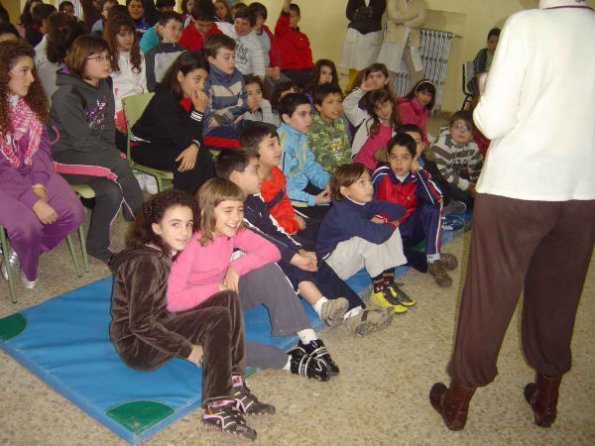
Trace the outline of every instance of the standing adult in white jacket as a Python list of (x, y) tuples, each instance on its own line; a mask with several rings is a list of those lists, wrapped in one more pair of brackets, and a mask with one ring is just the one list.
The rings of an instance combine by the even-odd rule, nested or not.
[(504, 27), (483, 95), (474, 113), (476, 125), (492, 142), (478, 184), (467, 276), (461, 303), (457, 335), (448, 371), (452, 380), (449, 388), (438, 382), (431, 388), (430, 401), (450, 429), (459, 430), (465, 426), (469, 402), (476, 388), (491, 383), (497, 375), (496, 363), (504, 336), (523, 289), (522, 320), (522, 345), (527, 362), (537, 372), (536, 380), (525, 387), (525, 397), (532, 409), (537, 426), (548, 427), (556, 420), (558, 391), (562, 376), (571, 369), (571, 341), (577, 308), (591, 257), (595, 237), (595, 67), (595, 14), (583, 0), (540, 0), (538, 10), (523, 11), (511, 16)]

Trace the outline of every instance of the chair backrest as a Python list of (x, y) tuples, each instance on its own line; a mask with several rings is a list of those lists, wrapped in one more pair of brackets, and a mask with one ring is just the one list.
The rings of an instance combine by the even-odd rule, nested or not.
[(122, 99), (122, 103), (124, 111), (127, 127), (129, 131), (142, 115), (145, 109), (150, 101), (154, 95), (154, 93), (145, 93), (141, 94), (129, 96)]
[(462, 90), (464, 94), (471, 95), (474, 93), (470, 91), (469, 92), (468, 83), (475, 75), (475, 69), (473, 61), (468, 61), (462, 65)]

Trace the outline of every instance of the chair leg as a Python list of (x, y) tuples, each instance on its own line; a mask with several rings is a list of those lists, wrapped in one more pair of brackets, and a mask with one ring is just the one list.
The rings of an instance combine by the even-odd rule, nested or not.
[(7, 268), (7, 276), (10, 296), (13, 304), (17, 303), (16, 293), (13, 278), (11, 269), (9, 265), (9, 246), (5, 230), (2, 226), (0, 229), (0, 236), (3, 255), (4, 262)]
[(84, 271), (87, 273), (89, 272), (89, 264), (87, 251), (86, 246), (86, 242), (84, 230), (82, 224), (78, 229), (79, 241), (80, 243), (83, 260)]
[(71, 235), (69, 233), (66, 238), (67, 243), (71, 256), (75, 270), (76, 273), (78, 277), (82, 277), (82, 273), (79, 266), (76, 254), (75, 255), (74, 247)]

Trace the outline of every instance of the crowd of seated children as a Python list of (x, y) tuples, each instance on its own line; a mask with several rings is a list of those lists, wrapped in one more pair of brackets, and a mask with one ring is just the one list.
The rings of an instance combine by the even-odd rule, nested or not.
[(205, 121), (206, 125), (203, 130), (204, 137), (211, 136), (207, 144), (221, 148), (239, 147), (239, 131), (245, 123), (242, 118), (244, 114), (248, 109), (247, 102), (247, 95), (243, 76), (235, 66), (235, 41), (227, 35), (221, 34), (212, 34), (205, 40), (205, 51), (210, 67), (210, 75), (205, 86), (209, 99), (205, 115)]
[(158, 83), (162, 81), (165, 73), (177, 58), (185, 50), (178, 43), (181, 37), (182, 31), (182, 16), (175, 12), (167, 12), (162, 14), (156, 25), (157, 31), (160, 37), (160, 42), (145, 54), (147, 85), (148, 90), (152, 92), (156, 89)]
[(425, 78), (417, 83), (406, 96), (398, 98), (397, 103), (397, 108), (400, 121), (403, 124), (416, 124), (423, 132), (424, 144), (429, 144), (429, 140), (427, 130), (427, 120), (432, 109), (435, 103), (436, 90), (434, 84)]
[(271, 104), (266, 97), (266, 89), (263, 82), (260, 77), (251, 75), (245, 76), (245, 86), (246, 90), (248, 111), (243, 115), (243, 119), (247, 121), (260, 122), (274, 126), (276, 128), (279, 124), (279, 118), (272, 110)]
[(329, 184), (330, 176), (316, 160), (309, 147), (309, 143), (307, 134), (311, 127), (312, 122), (310, 102), (304, 94), (295, 93), (286, 95), (280, 102), (279, 111), (282, 121), (277, 131), (278, 133), (282, 150), (281, 169), (287, 180), (287, 194), (295, 207), (299, 207), (300, 212), (319, 220), (327, 211), (330, 201)]
[(184, 52), (175, 60), (166, 73), (162, 82), (158, 85), (155, 94), (139, 119), (131, 130), (134, 144), (131, 148), (132, 160), (147, 166), (174, 172), (174, 187), (194, 194), (202, 184), (214, 175), (212, 159), (208, 150), (203, 146), (202, 135), (204, 124), (204, 113), (208, 100), (204, 87), (208, 74), (208, 65), (202, 56), (195, 52)]
[(312, 306), (322, 320), (329, 326), (335, 326), (343, 322), (352, 333), (362, 336), (382, 329), (389, 325), (392, 319), (393, 313), (374, 309), (365, 309), (365, 305), (354, 291), (322, 260), (318, 260), (314, 252), (304, 250), (300, 244), (279, 227), (278, 223), (271, 215), (260, 194), (260, 185), (262, 178), (259, 169), (258, 153), (251, 149), (250, 150), (230, 151), (222, 153), (217, 161), (216, 170), (219, 177), (228, 178), (242, 189), (246, 195), (244, 206), (244, 222), (247, 228), (275, 244), (281, 253), (281, 258), (278, 263), (296, 291)]
[(301, 14), (299, 6), (291, 2), (291, 0), (284, 0), (282, 11), (277, 21), (275, 28), (275, 37), (282, 57), (281, 64), (281, 70), (287, 76), (301, 89), (306, 87), (310, 78), (311, 72), (314, 66), (310, 44), (308, 37), (300, 31), (298, 24), (301, 18)]
[(256, 21), (256, 17), (254, 11), (249, 8), (243, 8), (235, 13), (233, 25), (222, 23), (218, 25), (224, 33), (236, 41), (235, 58), (235, 66), (244, 76), (249, 75), (260, 76), (263, 80), (265, 76), (265, 68), (264, 51), (260, 41), (253, 31)]
[(243, 375), (245, 366), (243, 317), (237, 293), (224, 286), (202, 303), (183, 312), (172, 313), (167, 310), (166, 291), (172, 261), (190, 241), (193, 233), (198, 227), (200, 219), (196, 202), (191, 195), (172, 189), (151, 197), (137, 216), (127, 238), (127, 248), (115, 256), (110, 264), (114, 277), (111, 311), (110, 337), (121, 359), (132, 368), (140, 370), (154, 370), (173, 358), (186, 359), (198, 368), (202, 366), (202, 422), (221, 431), (254, 440), (257, 434), (255, 430), (246, 425), (243, 415), (275, 413), (274, 406), (259, 401), (244, 383)]
[(50, 154), (50, 145), (45, 126), (48, 120), (48, 104), (34, 66), (34, 49), (24, 42), (7, 41), (0, 44), (0, 134), (0, 180), (2, 187), (0, 194), (0, 224), (6, 229), (11, 245), (8, 264), (2, 260), (1, 272), (4, 278), (8, 280), (8, 268), (15, 268), (20, 264), (20, 276), (25, 288), (30, 289), (36, 285), (38, 278), (38, 263), (40, 255), (52, 249), (71, 232), (80, 226), (86, 216), (80, 202), (64, 179), (54, 171)]
[[(377, 161), (375, 156), (378, 151), (386, 147), (387, 143), (394, 134), (399, 123), (398, 116), (393, 95), (384, 89), (371, 91), (364, 102), (365, 110), (361, 111), (362, 116), (365, 114), (370, 117), (364, 120), (356, 132), (352, 146), (352, 153), (356, 154), (353, 161), (362, 163), (372, 171), (377, 167)], [(358, 148), (359, 143), (363, 144)]]
[(50, 147), (58, 170), (69, 182), (87, 184), (95, 193), (94, 206), (86, 241), (88, 254), (106, 263), (111, 259), (109, 230), (123, 204), (125, 218), (132, 220), (143, 204), (142, 191), (127, 162), (115, 146), (115, 106), (113, 92), (108, 79), (110, 75), (110, 56), (107, 42), (100, 38), (84, 34), (74, 41), (65, 60), (65, 68), (59, 71), (57, 77), (58, 90), (53, 94), (50, 112), (50, 127), (58, 132), (57, 141)]
[(179, 45), (191, 51), (202, 50), (204, 46), (204, 41), (206, 37), (212, 34), (220, 34), (221, 32), (214, 22), (215, 8), (210, 0), (195, 0), (192, 10), (192, 20), (184, 29), (180, 38)]
[(119, 5), (117, 0), (104, 0), (100, 2), (101, 18), (96, 21), (92, 24), (91, 33), (92, 35), (100, 37), (103, 35), (104, 28), (112, 7)]
[(328, 172), (332, 172), (336, 166), (351, 162), (351, 148), (349, 140), (349, 132), (343, 117), (342, 101), (343, 97), (340, 86), (330, 83), (326, 83), (316, 88), (313, 93), (314, 106), (317, 112), (312, 117), (312, 125), (307, 134), (311, 150), (319, 164)]
[(232, 11), (228, 1), (226, 0), (217, 0), (213, 2), (215, 9), (215, 17), (214, 17), (217, 22), (232, 23)]
[(262, 47), (265, 67), (265, 75), (271, 82), (275, 83), (289, 79), (285, 76), (282, 77), (280, 69), (281, 58), (276, 39), (271, 31), (265, 23), (268, 16), (268, 12), (265, 6), (259, 2), (251, 2), (249, 7), (256, 20), (255, 26), (253, 28), (254, 33), (259, 40)]
[(262, 178), (261, 195), (271, 213), (282, 229), (294, 238), (308, 251), (312, 251), (315, 245), (318, 228), (317, 221), (298, 214), (293, 207), (286, 191), (286, 180), (285, 176), (279, 167), (282, 153), (278, 135), (273, 127), (262, 125), (254, 125), (244, 129), (241, 134), (241, 146), (259, 153), (259, 171)]
[(139, 40), (133, 20), (125, 15), (111, 15), (108, 19), (104, 33), (104, 37), (110, 49), (111, 65), (111, 70), (110, 74), (112, 81), (115, 104), (115, 121), (116, 129), (123, 134), (128, 133), (123, 109), (122, 98), (147, 92), (146, 69), (145, 61), (139, 47)]
[(474, 125), (471, 113), (464, 111), (455, 112), (449, 119), (449, 126), (441, 129), (439, 136), (430, 148), (440, 173), (445, 180), (444, 185), (453, 200), (462, 202), (471, 209), (476, 192), (475, 185), (480, 173), (483, 163), (483, 158), (473, 138)]
[(41, 82), (46, 96), (50, 101), (53, 94), (57, 88), (56, 81), (57, 71), (64, 67), (64, 60), (72, 42), (80, 35), (82, 35), (85, 31), (81, 23), (75, 18), (62, 13), (53, 13), (48, 19), (46, 39), (46, 44), (44, 48), (35, 50), (35, 63), (37, 70), (38, 76)]
[[(339, 370), (322, 342), (313, 330), (300, 302), (280, 268), (275, 263), (280, 257), (279, 250), (269, 241), (245, 228), (243, 224), (244, 192), (236, 185), (228, 180), (214, 178), (205, 183), (200, 189), (197, 197), (200, 208), (200, 222), (199, 229), (173, 264), (168, 281), (167, 296), (167, 309), (172, 312), (184, 311), (201, 304), (218, 292), (227, 289), (238, 292), (242, 307), (245, 311), (261, 304), (267, 308), (270, 315), (273, 336), (284, 336), (297, 334), (299, 341), (297, 347), (287, 353), (276, 347), (250, 342), (246, 343), (246, 361), (248, 366), (282, 369), (298, 375), (325, 381), (338, 374)], [(234, 249), (242, 252), (232, 256)]]
[[(389, 165), (380, 167), (374, 172), (372, 179), (376, 199), (384, 200), (400, 204), (405, 208), (406, 212), (398, 221), (399, 228), (406, 258), (410, 265), (423, 272), (427, 271), (433, 276), (436, 283), (443, 288), (452, 285), (452, 280), (446, 271), (453, 269), (457, 266), (456, 258), (449, 254), (441, 254), (441, 221), (442, 197), (439, 189), (428, 172), (422, 168), (418, 160), (417, 145), (413, 137), (405, 133), (399, 133), (387, 143)], [(425, 256), (414, 249), (421, 241), (425, 241)]]
[(128, 9), (130, 16), (134, 22), (136, 31), (141, 35), (151, 28), (151, 25), (146, 21), (144, 16), (145, 12), (142, 0), (126, 0), (126, 6)]
[(370, 299), (383, 308), (391, 308), (396, 313), (403, 313), (407, 311), (407, 307), (415, 304), (415, 300), (408, 296), (394, 281), (395, 267), (406, 263), (400, 233), (398, 229), (398, 221), (405, 213), (405, 209), (399, 204), (374, 199), (370, 173), (362, 163), (343, 164), (334, 171), (331, 181), (331, 191), (333, 204), (321, 223), (316, 248), (317, 255), (328, 263), (341, 279), (346, 280), (364, 267), (373, 280), (373, 288)]

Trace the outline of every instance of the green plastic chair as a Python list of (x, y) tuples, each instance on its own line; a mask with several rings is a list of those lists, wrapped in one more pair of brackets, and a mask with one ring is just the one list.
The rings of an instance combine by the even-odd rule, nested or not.
[[(11, 269), (9, 266), (9, 257), (10, 247), (5, 228), (0, 225), (0, 239), (2, 250), (3, 259), (7, 267), (7, 276), (10, 296), (13, 304), (17, 304), (16, 290), (15, 292), (14, 279)], [(66, 238), (66, 239), (73, 263), (75, 271), (78, 277), (82, 277), (82, 273), (79, 266), (74, 250), (74, 246), (71, 235), (70, 233)], [(81, 246), (85, 246), (82, 225), (78, 227), (78, 232)], [(88, 266), (86, 270), (88, 271)]]
[[(134, 95), (123, 98), (122, 102), (128, 131), (127, 140), (127, 159), (132, 169), (149, 175), (155, 178), (157, 183), (158, 192), (173, 186), (173, 172), (152, 168), (135, 162), (131, 156), (131, 144), (132, 128), (142, 115), (145, 109), (155, 93), (143, 93), (145, 94)], [(164, 182), (168, 183), (165, 186)]]

